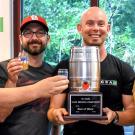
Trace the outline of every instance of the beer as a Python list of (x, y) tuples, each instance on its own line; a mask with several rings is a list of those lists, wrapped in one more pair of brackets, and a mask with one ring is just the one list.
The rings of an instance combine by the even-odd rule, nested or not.
[(27, 70), (29, 66), (28, 63), (28, 54), (23, 50), (24, 51), (20, 52), (18, 56), (21, 61), (23, 68), (23, 70)]

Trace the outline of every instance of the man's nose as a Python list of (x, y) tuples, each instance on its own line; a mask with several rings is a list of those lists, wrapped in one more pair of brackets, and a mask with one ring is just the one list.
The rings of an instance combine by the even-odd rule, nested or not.
[(34, 32), (31, 38), (33, 39), (37, 39), (36, 33)]
[(98, 31), (99, 30), (99, 26), (96, 24), (94, 24), (93, 29), (93, 30)]

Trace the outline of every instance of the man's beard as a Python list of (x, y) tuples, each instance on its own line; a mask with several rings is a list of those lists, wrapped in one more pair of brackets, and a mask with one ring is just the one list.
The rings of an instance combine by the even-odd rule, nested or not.
[[(44, 51), (45, 51), (47, 45), (43, 45), (41, 41), (37, 40), (31, 40), (33, 41), (29, 41), (26, 47), (24, 46), (21, 47), (29, 54), (35, 56), (40, 54)], [(36, 50), (29, 49), (31, 48), (29, 47), (33, 45), (31, 44), (36, 44), (40, 45), (40, 49)]]

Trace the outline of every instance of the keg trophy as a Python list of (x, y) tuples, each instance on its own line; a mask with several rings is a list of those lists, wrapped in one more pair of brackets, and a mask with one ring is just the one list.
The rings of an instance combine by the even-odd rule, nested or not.
[(70, 91), (68, 94), (68, 109), (69, 115), (64, 117), (66, 118), (64, 119), (77, 119), (81, 120), (90, 119), (102, 119), (104, 118), (102, 112), (102, 100), (103, 98), (102, 93), (98, 90), (100, 90), (100, 62), (99, 47), (95, 46), (87, 46), (83, 47), (74, 47), (71, 49), (71, 53), (69, 67), (69, 75), (70, 87)]

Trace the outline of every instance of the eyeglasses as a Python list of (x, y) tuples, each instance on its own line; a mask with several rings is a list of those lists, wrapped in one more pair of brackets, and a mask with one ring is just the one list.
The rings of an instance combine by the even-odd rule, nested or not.
[(24, 30), (22, 33), (23, 36), (27, 38), (32, 38), (34, 34), (35, 34), (37, 38), (41, 38), (48, 34), (47, 32), (42, 30), (34, 32), (30, 30)]

